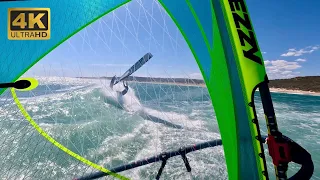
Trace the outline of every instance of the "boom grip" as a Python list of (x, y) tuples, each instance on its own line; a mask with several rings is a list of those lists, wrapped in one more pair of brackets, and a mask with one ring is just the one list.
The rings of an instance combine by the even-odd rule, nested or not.
[(291, 157), (292, 162), (302, 165), (300, 169), (296, 174), (289, 178), (289, 180), (299, 180), (303, 179), (306, 180), (311, 179), (312, 176), (314, 171), (314, 165), (311, 156), (305, 149), (295, 142), (288, 138), (284, 136), (284, 137), (288, 139), (290, 141), (288, 141), (291, 147)]

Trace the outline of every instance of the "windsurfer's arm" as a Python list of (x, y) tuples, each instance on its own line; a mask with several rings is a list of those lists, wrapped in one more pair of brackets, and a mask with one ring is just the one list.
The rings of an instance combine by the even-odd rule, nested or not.
[(124, 80), (123, 83), (123, 84), (125, 88), (126, 89), (122, 91), (122, 95), (125, 95), (128, 91), (128, 86), (125, 82)]

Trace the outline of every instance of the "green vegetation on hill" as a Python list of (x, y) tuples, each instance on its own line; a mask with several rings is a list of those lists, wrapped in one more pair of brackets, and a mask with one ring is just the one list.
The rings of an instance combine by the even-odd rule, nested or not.
[(289, 79), (282, 79), (270, 80), (269, 86), (272, 88), (281, 88), (291, 90), (311, 91), (314, 92), (320, 92), (320, 76), (307, 76), (305, 77), (297, 77)]

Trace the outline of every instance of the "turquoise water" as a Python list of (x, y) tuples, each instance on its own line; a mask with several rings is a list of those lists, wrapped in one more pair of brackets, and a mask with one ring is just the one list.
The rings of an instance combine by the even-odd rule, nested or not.
[[(127, 95), (123, 98), (118, 97), (116, 93), (108, 88), (108, 81), (102, 80), (81, 80), (70, 78), (47, 78), (41, 80), (38, 88), (31, 92), (17, 93), (22, 103), (34, 120), (53, 137), (67, 147), (94, 162), (109, 168), (158, 154), (164, 151), (175, 150), (182, 146), (220, 138), (220, 134), (208, 93), (206, 88), (198, 87), (142, 83), (129, 83), (130, 89)], [(8, 91), (1, 96), (0, 103), (0, 153), (0, 179), (70, 179), (95, 171), (95, 170), (70, 157), (48, 142), (33, 129), (23, 117), (15, 105)], [(272, 93), (279, 126), (282, 132), (306, 148), (312, 155), (315, 166), (315, 171), (313, 179), (319, 179), (320, 143), (318, 139), (320, 132), (320, 97), (314, 96)], [(224, 155), (221, 147), (215, 147), (187, 154), (193, 171), (188, 174), (180, 157), (176, 157), (169, 160), (163, 172), (162, 179), (227, 179)], [(123, 172), (121, 174), (134, 179), (155, 179), (160, 163), (150, 165)], [(257, 95), (256, 102), (262, 134), (267, 134), (261, 104)], [(269, 157), (268, 159), (269, 175), (273, 177), (273, 168)], [(289, 175), (296, 171), (299, 166), (290, 166)]]

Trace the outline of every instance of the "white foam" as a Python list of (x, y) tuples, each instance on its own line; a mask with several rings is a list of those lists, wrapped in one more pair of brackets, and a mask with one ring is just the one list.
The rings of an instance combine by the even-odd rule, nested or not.
[(129, 112), (136, 112), (141, 111), (142, 107), (141, 103), (140, 102), (136, 96), (134, 91), (133, 89), (129, 87), (129, 89), (127, 93), (123, 96), (120, 92), (124, 89), (121, 83), (120, 84), (116, 84), (113, 88), (113, 91), (111, 88), (107, 87), (100, 87), (100, 90), (103, 95), (110, 101), (117, 104)]

